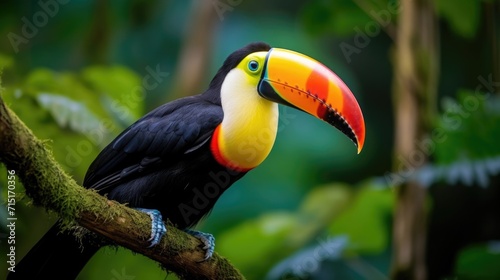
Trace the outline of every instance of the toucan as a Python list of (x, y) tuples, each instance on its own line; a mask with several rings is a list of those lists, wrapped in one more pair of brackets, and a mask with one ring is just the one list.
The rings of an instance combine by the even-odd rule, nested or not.
[[(348, 137), (356, 145), (358, 153), (362, 150), (365, 138), (365, 128), (364, 119), (359, 105), (349, 88), (335, 73), (319, 62), (305, 55), (287, 49), (273, 48), (262, 42), (254, 42), (247, 45), (229, 55), (210, 83), (208, 89), (201, 94), (182, 98), (162, 105), (139, 119), (115, 138), (97, 157), (90, 166), (83, 181), (83, 186), (95, 190), (108, 198), (148, 213), (152, 218), (150, 246), (155, 246), (166, 231), (163, 222), (168, 219), (174, 225), (199, 238), (206, 252), (205, 259), (211, 258), (214, 248), (214, 239), (212, 235), (190, 229), (210, 212), (221, 195), (235, 182), (264, 161), (272, 149), (278, 130), (279, 114), (278, 103), (306, 112), (335, 127)], [(61, 232), (61, 223), (57, 222), (30, 251), (9, 275), (9, 279), (40, 279), (57, 277), (63, 279), (74, 279), (87, 262), (102, 245), (89, 237), (76, 240), (72, 232)]]

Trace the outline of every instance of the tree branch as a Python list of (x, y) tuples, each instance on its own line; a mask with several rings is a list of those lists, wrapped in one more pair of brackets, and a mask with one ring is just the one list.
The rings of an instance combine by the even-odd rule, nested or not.
[(172, 226), (167, 224), (167, 233), (158, 245), (152, 248), (147, 248), (151, 225), (149, 216), (116, 202), (108, 200), (94, 191), (81, 187), (67, 174), (60, 167), (42, 141), (36, 138), (33, 134), (5, 104), (0, 95), (0, 160), (6, 164), (7, 168), (15, 170), (26, 190), (26, 194), (33, 200), (35, 204), (58, 213), (64, 221), (76, 221), (82, 226), (110, 240), (118, 245), (122, 246), (148, 257), (162, 264), (164, 268), (175, 273), (182, 279), (244, 279), (240, 272), (225, 259), (214, 253), (211, 259), (200, 263), (204, 256), (204, 251), (200, 248), (201, 242), (197, 239)]

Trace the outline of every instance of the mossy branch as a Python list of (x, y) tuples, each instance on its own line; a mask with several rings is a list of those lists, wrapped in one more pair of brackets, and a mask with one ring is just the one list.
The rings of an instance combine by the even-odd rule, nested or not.
[(127, 248), (158, 262), (166, 269), (175, 273), (182, 279), (244, 279), (240, 272), (225, 259), (214, 253), (212, 258), (204, 262), (199, 262), (204, 256), (200, 241), (170, 225), (167, 225), (167, 233), (158, 245), (152, 248), (147, 248), (151, 225), (149, 216), (116, 202), (108, 200), (94, 191), (86, 189), (80, 186), (67, 174), (63, 170), (53, 157), (50, 151), (41, 140), (37, 139), (18, 117), (7, 107), (0, 95), (0, 160), (10, 169), (14, 169), (25, 187), (27, 195), (33, 200), (34, 204), (55, 212), (65, 221), (75, 221), (91, 231), (103, 236), (116, 244)]

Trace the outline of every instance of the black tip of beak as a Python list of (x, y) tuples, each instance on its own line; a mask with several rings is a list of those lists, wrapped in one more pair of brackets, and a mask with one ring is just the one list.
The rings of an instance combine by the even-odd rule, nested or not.
[(336, 128), (349, 138), (356, 146), (357, 148), (359, 145), (358, 140), (352, 128), (342, 116), (342, 115), (337, 112), (331, 108), (329, 108), (325, 113), (323, 120), (325, 121)]

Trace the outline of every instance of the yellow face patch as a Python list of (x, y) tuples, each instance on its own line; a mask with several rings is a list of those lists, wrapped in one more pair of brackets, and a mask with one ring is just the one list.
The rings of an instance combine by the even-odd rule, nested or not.
[[(269, 154), (275, 141), (278, 123), (278, 105), (259, 96), (257, 88), (263, 69), (267, 52), (257, 52), (247, 56), (237, 66), (228, 73), (221, 87), (221, 101), (224, 113), (224, 118), (216, 134), (212, 143), (212, 151), (215, 157), (224, 160), (217, 160), (222, 164), (233, 169), (248, 170), (258, 166)], [(217, 151), (217, 156), (213, 151)]]

